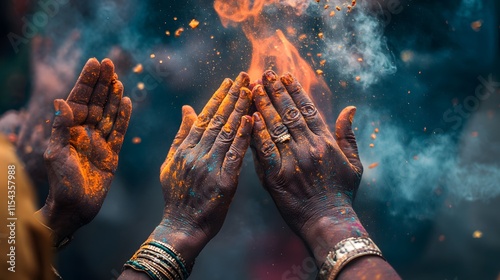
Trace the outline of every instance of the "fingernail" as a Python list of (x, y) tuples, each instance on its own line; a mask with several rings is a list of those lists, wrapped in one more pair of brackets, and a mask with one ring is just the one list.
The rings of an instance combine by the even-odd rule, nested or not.
[(248, 95), (247, 89), (243, 88), (240, 90), (240, 98), (246, 98)]
[(287, 73), (281, 77), (281, 80), (283, 84), (288, 86), (289, 85), (293, 83), (294, 82), (294, 78), (293, 77), (290, 73)]
[(244, 86), (248, 85), (250, 81), (250, 78), (247, 73), (243, 72), (240, 72), (240, 73), (236, 79), (236, 82), (239, 83)]
[(258, 95), (263, 96), (265, 95), (265, 91), (263, 89), (261, 85), (257, 85), (255, 89), (255, 91), (256, 91)]
[(251, 117), (247, 115), (246, 115), (242, 117), (244, 118), (244, 119), (247, 123), (251, 122)]
[(354, 118), (357, 108), (355, 106), (351, 111), (349, 116), (349, 120), (352, 125)]
[(275, 82), (277, 78), (276, 73), (275, 75), (274, 71), (270, 70), (265, 72), (265, 76), (267, 80), (267, 81), (271, 82)]
[(253, 117), (255, 121), (259, 121), (260, 122), (261, 121), (260, 114), (257, 112), (256, 111), (253, 115)]

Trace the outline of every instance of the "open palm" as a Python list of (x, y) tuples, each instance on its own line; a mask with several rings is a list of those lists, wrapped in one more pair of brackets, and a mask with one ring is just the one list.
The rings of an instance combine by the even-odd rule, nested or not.
[(44, 209), (49, 226), (55, 230), (60, 238), (68, 236), (85, 224), (91, 221), (98, 213), (109, 189), (118, 163), (118, 157), (128, 125), (131, 113), (131, 102), (129, 98), (123, 96), (123, 86), (114, 72), (113, 63), (107, 59), (103, 60), (101, 64), (95, 59), (90, 59), (85, 65), (75, 86), (66, 100), (56, 99), (54, 105), (56, 111), (51, 138), (44, 156), (47, 168), (50, 190)]

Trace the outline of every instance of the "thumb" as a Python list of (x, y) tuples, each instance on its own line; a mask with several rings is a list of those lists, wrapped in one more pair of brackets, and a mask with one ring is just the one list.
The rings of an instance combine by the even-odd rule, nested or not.
[(352, 124), (356, 111), (356, 107), (352, 106), (347, 106), (349, 107), (344, 108), (337, 119), (335, 133), (338, 145), (345, 155), (351, 164), (356, 168), (358, 173), (361, 174), (363, 170), (362, 164), (359, 158), (358, 149), (355, 136), (352, 129)]
[(50, 141), (51, 144), (56, 143), (62, 146), (69, 144), (70, 134), (70, 128), (73, 124), (73, 114), (72, 110), (69, 106), (64, 100), (60, 99), (54, 100), (55, 117), (53, 123), (51, 140)]
[(197, 118), (197, 115), (194, 110), (191, 106), (186, 105), (182, 107), (182, 121), (179, 129), (174, 139), (170, 149), (167, 156), (165, 163), (162, 165), (161, 169), (162, 171), (166, 162), (174, 155), (178, 148), (182, 143), (189, 133), (190, 130)]

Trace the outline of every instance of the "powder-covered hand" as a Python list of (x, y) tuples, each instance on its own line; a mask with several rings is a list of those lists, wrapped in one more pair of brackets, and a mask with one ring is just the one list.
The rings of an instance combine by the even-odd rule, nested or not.
[(264, 186), (268, 190), (285, 220), (292, 229), (306, 240), (309, 232), (319, 225), (322, 217), (336, 217), (337, 209), (344, 207), (345, 216), (351, 218), (350, 208), (360, 182), (363, 168), (358, 156), (356, 141), (351, 126), (355, 111), (355, 107), (348, 107), (343, 110), (337, 120), (336, 127), (336, 137), (334, 137), (314, 104), (296, 79), (289, 74), (279, 77), (272, 71), (266, 71), (262, 77), (263, 85), (255, 86), (253, 94), (257, 111), (254, 116), (255, 121), (252, 139), (252, 148), (257, 172)]
[(244, 156), (249, 145), (253, 124), (253, 118), (247, 115), (252, 102), (251, 92), (248, 88), (249, 78), (246, 73), (241, 73), (234, 82), (229, 79), (224, 80), (221, 85), (198, 116), (190, 106), (184, 106), (182, 123), (165, 160), (160, 170), (160, 177), (165, 202), (164, 215), (162, 221), (152, 234), (152, 238), (169, 243), (179, 251), (188, 263), (192, 262), (209, 240), (215, 236), (222, 226), (231, 202), (236, 190), (240, 170)]
[(131, 115), (132, 105), (129, 97), (122, 97), (123, 91), (123, 86), (114, 71), (114, 66), (110, 59), (104, 59), (101, 64), (93, 57), (85, 65), (76, 84), (66, 100), (58, 99), (54, 100), (55, 114), (50, 142), (44, 156), (46, 164), (50, 189), (46, 204), (36, 215), (42, 215), (45, 223), (54, 230), (56, 237), (55, 244), (72, 234), (79, 228), (88, 223), (96, 216), (100, 209), (109, 189), (118, 164), (118, 155), (121, 148)]

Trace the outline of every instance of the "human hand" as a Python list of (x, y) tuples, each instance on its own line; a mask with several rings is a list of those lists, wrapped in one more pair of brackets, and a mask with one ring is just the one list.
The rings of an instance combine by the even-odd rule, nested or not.
[(30, 177), (36, 182), (45, 182), (47, 177), (45, 168), (40, 168), (44, 166), (43, 154), (47, 148), (51, 132), (51, 128), (50, 124), (53, 120), (52, 108), (54, 99), (65, 97), (75, 79), (77, 68), (77, 64), (80, 59), (81, 51), (76, 45), (79, 38), (79, 33), (75, 31), (58, 47), (54, 48), (53, 41), (47, 37), (37, 36), (33, 38), (31, 46), (31, 64), (33, 75), (32, 88), (29, 101), (26, 109), (25, 118), (21, 119), (17, 137), (16, 146), (19, 155), (24, 163)]
[[(252, 148), (257, 172), (264, 186), (269, 192), (288, 225), (307, 242), (311, 250), (316, 249), (316, 236), (319, 231), (325, 231), (325, 226), (342, 223), (347, 218), (358, 221), (351, 207), (361, 179), (363, 168), (358, 156), (358, 151), (354, 134), (351, 127), (356, 108), (352, 107), (345, 108), (338, 117), (334, 137), (312, 101), (296, 79), (289, 74), (279, 77), (272, 71), (266, 71), (262, 78), (263, 86), (259, 85), (254, 88), (253, 95), (257, 111), (254, 115), (255, 122), (252, 139)], [(365, 232), (361, 225), (357, 223), (349, 226), (347, 230), (349, 234), (354, 230), (361, 235)], [(316, 255), (317, 259), (325, 258), (328, 249), (333, 248), (334, 243), (330, 248), (325, 248)], [(286, 140), (288, 132), (290, 137)]]
[(246, 115), (252, 102), (251, 92), (248, 88), (249, 78), (246, 73), (241, 73), (234, 82), (228, 79), (224, 81), (198, 116), (190, 106), (184, 106), (182, 123), (165, 160), (160, 170), (160, 179), (163, 189), (164, 199), (166, 203), (162, 221), (149, 238), (169, 243), (179, 251), (188, 263), (192, 263), (203, 247), (215, 236), (222, 226), (232, 199), (236, 190), (240, 169), (244, 156), (249, 145), (253, 122), (252, 118)]
[(132, 108), (131, 100), (127, 97), (122, 98), (123, 86), (114, 72), (114, 66), (110, 59), (104, 59), (101, 64), (93, 57), (85, 65), (77, 82), (66, 100), (58, 99), (54, 100), (55, 114), (51, 138), (47, 149), (44, 155), (50, 188), (49, 194), (44, 207), (38, 212), (56, 235), (55, 245), (72, 234), (80, 227), (88, 223), (96, 216), (100, 209), (108, 191), (118, 164), (118, 157), (128, 125)]

